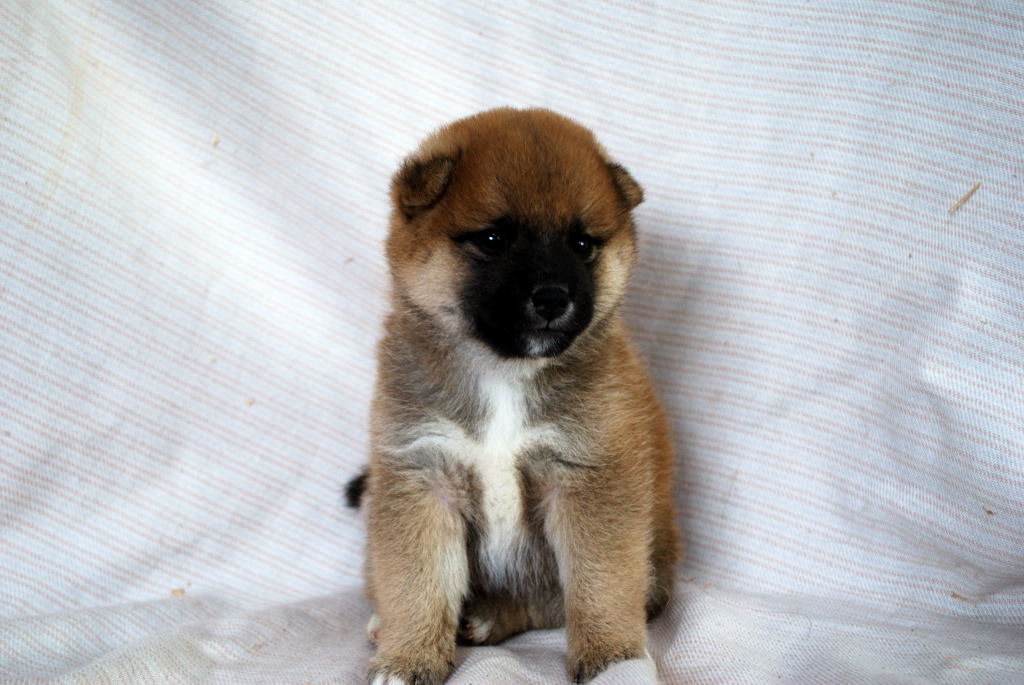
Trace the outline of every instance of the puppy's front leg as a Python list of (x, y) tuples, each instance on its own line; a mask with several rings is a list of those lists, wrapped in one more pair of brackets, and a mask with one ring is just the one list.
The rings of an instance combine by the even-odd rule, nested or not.
[(450, 672), (460, 608), (468, 586), (464, 519), (429, 471), (415, 470), (395, 471), (382, 464), (373, 475), (373, 495), (369, 502), (368, 537), (373, 570), (373, 594), (380, 622), (378, 651), (370, 663), (369, 682), (373, 685), (432, 685), (443, 682)]
[(649, 536), (644, 498), (594, 470), (571, 477), (555, 488), (547, 513), (546, 530), (557, 558), (564, 595), (569, 654), (567, 666), (570, 678), (577, 683), (587, 682), (612, 663), (641, 656), (644, 648), (646, 626), (645, 599), (649, 576)]

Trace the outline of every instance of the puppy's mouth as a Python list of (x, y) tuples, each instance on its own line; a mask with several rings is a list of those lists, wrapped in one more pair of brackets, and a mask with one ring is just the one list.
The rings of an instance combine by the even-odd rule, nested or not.
[(529, 329), (521, 333), (520, 348), (526, 357), (553, 357), (559, 355), (568, 348), (575, 336), (572, 332), (563, 329), (559, 326), (549, 323), (544, 326)]
[(571, 327), (569, 317), (562, 317), (553, 321), (548, 321), (543, 325), (534, 326), (528, 329), (528, 333), (533, 334), (556, 333), (566, 333)]

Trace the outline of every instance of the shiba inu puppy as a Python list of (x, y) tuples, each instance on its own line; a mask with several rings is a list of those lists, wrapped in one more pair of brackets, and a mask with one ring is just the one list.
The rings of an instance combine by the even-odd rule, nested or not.
[(386, 250), (392, 280), (391, 309), (379, 350), (378, 383), (373, 407), (371, 460), (366, 477), (349, 486), (352, 501), (365, 483), (368, 549), (365, 577), (375, 613), (367, 630), (378, 649), (370, 665), (370, 683), (440, 684), (450, 673), (456, 641), (489, 645), (526, 630), (567, 626), (569, 678), (584, 683), (614, 662), (643, 655), (647, 620), (667, 604), (680, 547), (671, 498), (672, 447), (661, 407), (628, 338), (619, 310), (636, 253), (631, 209), (643, 200), (642, 190), (626, 170), (609, 160), (589, 130), (548, 110), (497, 109), (454, 122), (431, 135), (395, 174), (392, 185), (393, 210)]

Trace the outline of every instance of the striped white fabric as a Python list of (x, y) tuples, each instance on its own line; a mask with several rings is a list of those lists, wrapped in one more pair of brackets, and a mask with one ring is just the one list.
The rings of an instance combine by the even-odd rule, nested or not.
[[(687, 2), (373, 3), (11, 0), (0, 4), (0, 681), (14, 683), (360, 683), (370, 654), (362, 629), (370, 610), (360, 594), (363, 533), (358, 517), (340, 506), (341, 487), (365, 463), (367, 408), (387, 282), (381, 251), (390, 172), (427, 132), (450, 119), (503, 104), (550, 106), (591, 127), (648, 192), (637, 214), (643, 249), (627, 312), (672, 417), (679, 448), (678, 498), (689, 547), (675, 603), (650, 629), (650, 659), (617, 665), (599, 683), (1022, 683), (1024, 670), (1024, 5), (1012, 0), (869, 2)], [(459, 649), (452, 683), (548, 683), (563, 680), (564, 631), (520, 635), (501, 647)]]

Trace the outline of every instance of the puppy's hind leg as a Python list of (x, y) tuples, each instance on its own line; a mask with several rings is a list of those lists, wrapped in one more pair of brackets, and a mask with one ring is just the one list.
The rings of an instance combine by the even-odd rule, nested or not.
[(649, 621), (661, 614), (671, 597), (676, 579), (676, 568), (682, 553), (682, 545), (681, 536), (673, 521), (674, 517), (670, 501), (666, 497), (662, 502), (655, 504), (650, 556), (651, 575), (646, 600), (646, 614)]
[(376, 628), (378, 651), (371, 661), (369, 683), (433, 685), (443, 682), (451, 670), (459, 612), (468, 584), (464, 518), (429, 480), (418, 473), (394, 473), (383, 467), (373, 474), (373, 497), (369, 500), (368, 537), (374, 576), (374, 593), (379, 624)]
[(459, 633), (459, 644), (476, 645), (491, 645), (498, 644), (510, 637), (529, 630), (559, 628), (564, 622), (561, 597), (542, 596), (529, 601), (487, 597), (469, 601), (463, 610)]

